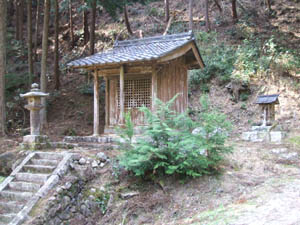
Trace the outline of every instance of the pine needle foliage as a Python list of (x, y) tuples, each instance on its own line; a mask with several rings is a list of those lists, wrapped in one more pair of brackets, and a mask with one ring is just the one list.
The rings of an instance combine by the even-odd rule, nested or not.
[(144, 127), (143, 135), (136, 138), (136, 141), (127, 145), (121, 145), (127, 147), (119, 159), (119, 164), (136, 176), (144, 177), (149, 175), (154, 176), (159, 176), (177, 174), (192, 177), (197, 177), (214, 172), (217, 167), (218, 162), (222, 159), (223, 154), (231, 152), (231, 148), (225, 146), (225, 142), (228, 136), (228, 132), (230, 129), (230, 124), (226, 119), (225, 115), (221, 114), (210, 108), (206, 98), (201, 99), (203, 110), (197, 116), (196, 120), (191, 119), (187, 112), (179, 114), (172, 109), (176, 96), (167, 103), (156, 100), (156, 111), (153, 112), (145, 106), (140, 109), (144, 114), (148, 125)]

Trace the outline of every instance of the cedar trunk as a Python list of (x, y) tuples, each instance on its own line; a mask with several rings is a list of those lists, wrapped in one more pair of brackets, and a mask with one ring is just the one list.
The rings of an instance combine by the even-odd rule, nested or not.
[(20, 40), (19, 27), (20, 26), (19, 21), (20, 12), (19, 3), (20, 0), (15, 0), (16, 15), (15, 22), (16, 20), (15, 33), (16, 37), (15, 35), (16, 40)]
[(236, 5), (236, 0), (232, 0), (232, 17), (234, 22), (237, 22), (238, 20), (237, 12)]
[(55, 7), (55, 22), (54, 26), (55, 30), (55, 35), (54, 40), (55, 38), (54, 55), (55, 55), (54, 62), (54, 73), (55, 89), (58, 90), (60, 86), (60, 82), (59, 79), (60, 75), (59, 66), (59, 41), (58, 37), (59, 33), (59, 5), (58, 0), (56, 0), (54, 1)]
[[(44, 17), (43, 32), (42, 47), (42, 51), (41, 70), (41, 90), (42, 92), (46, 92), (47, 88), (47, 78), (46, 74), (47, 70), (47, 65), (48, 45), (48, 39), (49, 27), (50, 1), (52, 0), (45, 0), (44, 7)], [(46, 111), (46, 99), (42, 97), (42, 104), (44, 108), (40, 111), (41, 127), (44, 128), (47, 122)]]
[(170, 15), (169, 12), (169, 0), (167, 0), (163, 1), (165, 2), (165, 22), (168, 22), (169, 20)]
[(92, 0), (92, 16), (91, 25), (90, 42), (90, 54), (92, 55), (94, 54), (95, 40), (95, 29), (96, 13), (96, 0)]
[(220, 13), (224, 12), (223, 11), (222, 8), (219, 3), (218, 0), (214, 0), (215, 4), (217, 7)]
[(39, 23), (41, 11), (40, 8), (40, 0), (37, 0), (36, 16), (35, 27), (34, 45), (34, 51), (35, 61), (37, 61), (37, 54), (38, 42), (39, 26), (38, 27)]
[(28, 64), (29, 86), (29, 88), (31, 84), (33, 79), (33, 72), (34, 74), (33, 67), (32, 49), (32, 0), (27, 0), (27, 36), (28, 54)]
[(19, 40), (23, 40), (23, 28), (24, 20), (23, 22), (24, 18), (24, 0), (19, 0), (19, 20), (18, 24), (19, 22), (19, 28), (18, 26), (19, 30), (18, 32), (19, 34)]
[(2, 15), (0, 18), (0, 136), (6, 135), (5, 134), (5, 121), (6, 123), (5, 114), (5, 82), (6, 62), (6, 1), (0, 1), (0, 15)]
[(69, 24), (70, 34), (71, 44), (71, 48), (73, 48), (75, 43), (74, 39), (74, 35), (73, 20), (72, 5), (72, 0), (69, 0)]
[(209, 14), (209, 5), (208, 0), (205, 0), (205, 18), (206, 32), (209, 32), (210, 31), (210, 27)]
[(192, 7), (193, 3), (193, 0), (189, 0), (189, 30), (193, 30), (193, 7), (192, 9), (193, 5)]
[[(89, 40), (89, 34), (88, 19), (88, 13), (86, 9), (84, 9), (83, 12), (83, 19), (84, 35), (84, 44), (86, 44)], [(83, 4), (86, 5), (86, 0), (83, 0)]]
[(128, 16), (127, 7), (125, 3), (124, 8), (124, 17), (125, 23), (127, 30), (130, 35), (134, 35), (133, 34), (130, 24)]

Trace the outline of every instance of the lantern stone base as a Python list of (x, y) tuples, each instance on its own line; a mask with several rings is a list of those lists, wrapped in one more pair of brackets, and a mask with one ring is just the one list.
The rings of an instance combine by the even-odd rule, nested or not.
[(25, 149), (38, 150), (45, 149), (51, 147), (50, 142), (48, 136), (44, 135), (28, 135), (23, 137), (23, 142), (21, 145), (21, 147)]
[(286, 133), (282, 131), (273, 131), (269, 132), (266, 130), (263, 130), (259, 131), (253, 131), (243, 132), (241, 137), (242, 139), (242, 140), (254, 142), (268, 142), (281, 143), (281, 142), (286, 135)]

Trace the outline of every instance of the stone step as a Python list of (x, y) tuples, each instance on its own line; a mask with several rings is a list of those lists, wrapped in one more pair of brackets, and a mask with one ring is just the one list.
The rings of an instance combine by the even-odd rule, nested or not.
[(117, 148), (119, 146), (112, 144), (108, 144), (92, 143), (83, 142), (79, 142), (75, 144), (78, 145), (73, 147), (83, 147), (87, 148), (96, 149), (100, 151), (112, 150)]
[(16, 216), (16, 214), (0, 214), (0, 222), (4, 224), (7, 224), (11, 222)]
[(58, 153), (42, 152), (37, 152), (34, 157), (34, 159), (40, 159), (55, 160), (60, 160), (58, 161), (62, 160), (63, 156), (63, 155)]
[(48, 179), (49, 175), (50, 174), (37, 174), (36, 172), (36, 174), (21, 172), (22, 173), (17, 173), (15, 176), (16, 179), (13, 181), (19, 181), (30, 182), (39, 184), (43, 184)]
[(58, 160), (41, 159), (40, 159), (31, 159), (30, 161), (32, 165), (37, 165), (52, 166), (57, 166), (59, 162)]
[(41, 186), (41, 184), (32, 183), (28, 182), (23, 182), (13, 181), (8, 184), (8, 187), (12, 190), (22, 191), (35, 192), (39, 190)]
[(1, 191), (0, 194), (1, 197), (10, 201), (22, 201), (22, 202), (26, 201), (32, 197), (33, 195), (33, 193), (31, 192), (26, 192), (22, 191), (22, 192), (17, 191), (8, 189)]
[(24, 206), (24, 202), (12, 201), (10, 201), (0, 200), (0, 209), (2, 210), (1, 213), (10, 213), (8, 212), (14, 213), (18, 213)]
[(23, 169), (21, 170), (25, 172), (35, 173), (39, 173), (43, 174), (44, 173), (52, 173), (55, 168), (54, 166), (50, 166), (38, 165), (24, 165)]
[(106, 135), (102, 135), (104, 136), (65, 136), (63, 140), (63, 142), (70, 143), (86, 142), (87, 143), (113, 143), (115, 139), (117, 138)]

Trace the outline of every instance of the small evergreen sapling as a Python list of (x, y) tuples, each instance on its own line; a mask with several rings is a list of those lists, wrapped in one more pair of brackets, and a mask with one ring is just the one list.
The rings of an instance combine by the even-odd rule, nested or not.
[[(145, 126), (142, 136), (136, 139), (136, 142), (120, 146), (128, 146), (120, 157), (120, 165), (137, 176), (146, 176), (151, 174), (155, 176), (177, 174), (194, 177), (198, 177), (204, 174), (209, 174), (215, 169), (223, 154), (230, 152), (230, 148), (225, 146), (225, 142), (230, 126), (224, 115), (210, 109), (206, 98), (201, 99), (203, 109), (195, 121), (189, 117), (187, 112), (180, 114), (171, 109), (176, 98), (176, 96), (167, 103), (156, 100), (156, 111), (154, 112), (144, 106), (140, 109), (145, 115), (147, 126)], [(198, 129), (202, 132), (192, 132)], [(131, 140), (130, 137), (124, 140)]]

